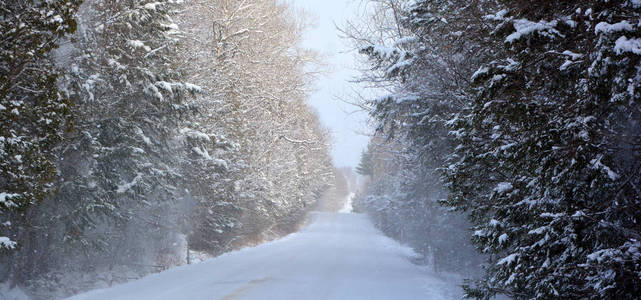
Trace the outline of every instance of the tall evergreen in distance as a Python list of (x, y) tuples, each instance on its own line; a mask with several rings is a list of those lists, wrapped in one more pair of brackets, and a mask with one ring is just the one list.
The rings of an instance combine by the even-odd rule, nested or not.
[(373, 175), (373, 167), (374, 169), (373, 162), (373, 155), (371, 147), (368, 147), (368, 149), (362, 152), (360, 161), (355, 170), (359, 174), (363, 176), (368, 176)]

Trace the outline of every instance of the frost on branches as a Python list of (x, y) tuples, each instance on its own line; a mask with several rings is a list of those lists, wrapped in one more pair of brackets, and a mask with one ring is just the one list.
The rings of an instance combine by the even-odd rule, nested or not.
[(473, 78), (478, 95), (463, 116), (451, 125), (459, 145), (450, 159), (447, 175), (452, 189), (448, 204), (470, 211), (475, 227), (474, 241), (478, 248), (494, 258), (487, 267), (486, 278), (467, 288), (470, 297), (485, 298), (500, 292), (517, 299), (539, 298), (632, 299), (641, 297), (641, 263), (639, 251), (641, 244), (641, 195), (638, 188), (641, 183), (640, 131), (641, 109), (641, 54), (638, 50), (641, 11), (636, 1), (574, 1), (561, 3), (537, 1), (533, 3), (509, 2), (502, 13), (485, 17), (494, 25), (493, 37), (504, 42), (502, 54), (480, 68)]
[[(369, 107), (378, 130), (391, 139), (396, 158), (409, 158), (416, 171), (388, 189), (413, 181), (420, 187), (443, 184), (450, 190), (446, 205), (469, 214), (474, 229), (470, 234), (475, 246), (489, 258), (484, 278), (466, 285), (467, 296), (485, 299), (501, 293), (516, 299), (585, 298), (637, 299), (640, 295), (641, 193), (640, 125), (641, 45), (641, 4), (637, 0), (552, 2), (548, 1), (432, 1), (421, 0), (405, 1), (371, 1), (384, 4), (390, 13), (373, 18), (378, 26), (355, 28), (353, 38), (369, 60), (370, 71), (364, 73), (364, 82), (386, 89), (388, 95), (361, 103)], [(399, 206), (415, 201), (416, 197), (390, 192), (375, 207), (383, 211), (400, 212)], [(421, 193), (434, 194), (434, 190), (415, 189)]]
[[(33, 227), (20, 225), (29, 225), (33, 221), (27, 211), (42, 201), (53, 189), (52, 183), (57, 177), (55, 163), (58, 154), (54, 149), (61, 140), (68, 123), (70, 104), (68, 98), (58, 90), (57, 81), (59, 75), (51, 58), (51, 51), (59, 46), (59, 38), (75, 30), (76, 24), (72, 17), (78, 5), (78, 1), (25, 1), (18, 0), (0, 2), (0, 86), (0, 264), (9, 271), (0, 275), (0, 281), (5, 280), (13, 271), (19, 271), (23, 266), (11, 262), (23, 260), (22, 254), (13, 251), (28, 246), (35, 232)], [(13, 276), (20, 278), (21, 274), (17, 272)]]
[(348, 28), (348, 34), (367, 59), (366, 64), (371, 71), (363, 73), (362, 81), (387, 92), (383, 96), (365, 101), (362, 105), (368, 108), (378, 133), (370, 143), (370, 149), (362, 155), (361, 174), (371, 176), (367, 189), (357, 200), (356, 206), (372, 216), (377, 226), (391, 236), (414, 247), (435, 269), (461, 272), (467, 275), (478, 272), (480, 257), (467, 242), (469, 230), (464, 214), (448, 210), (438, 204), (448, 195), (440, 170), (454, 146), (446, 123), (455, 117), (469, 97), (466, 82), (487, 54), (473, 37), (486, 35), (482, 28), (472, 28), (467, 24), (486, 9), (483, 5), (469, 5), (464, 1), (388, 1), (375, 1), (372, 20), (386, 20), (390, 22), (378, 21), (362, 28)]

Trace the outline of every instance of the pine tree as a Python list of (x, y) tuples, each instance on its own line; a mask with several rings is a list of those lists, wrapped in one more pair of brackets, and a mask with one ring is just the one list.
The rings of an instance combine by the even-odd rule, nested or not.
[[(39, 264), (41, 271), (65, 265), (72, 269), (86, 267), (92, 262), (102, 266), (112, 266), (133, 261), (154, 265), (166, 243), (173, 244), (166, 239), (181, 231), (184, 209), (190, 206), (181, 203), (184, 193), (175, 158), (181, 146), (176, 140), (182, 119), (188, 110), (183, 99), (198, 87), (185, 83), (173, 63), (176, 51), (176, 25), (171, 22), (171, 15), (177, 4), (173, 1), (122, 1), (93, 0), (85, 2), (78, 13), (80, 30), (60, 53), (60, 64), (70, 69), (63, 81), (63, 87), (75, 105), (75, 128), (67, 136), (67, 142), (62, 148), (62, 159), (57, 163), (64, 182), (53, 197), (42, 206), (38, 215), (40, 224), (57, 224), (50, 227), (47, 235), (41, 236)], [(59, 256), (44, 253), (65, 253)]]
[(373, 155), (370, 149), (370, 147), (369, 146), (367, 150), (362, 152), (361, 154), (361, 158), (359, 163), (355, 170), (359, 174), (363, 176), (369, 176), (373, 175), (373, 168), (372, 155)]
[(505, 3), (507, 9), (484, 18), (495, 22), (494, 38), (504, 41), (504, 50), (498, 52), (495, 60), (480, 68), (472, 77), (478, 88), (478, 95), (464, 116), (452, 122), (459, 144), (447, 170), (452, 191), (449, 200), (450, 205), (470, 212), (475, 228), (474, 240), (478, 248), (492, 256), (483, 280), (467, 288), (468, 296), (486, 299), (498, 293), (521, 299), (579, 298), (584, 299), (634, 299), (640, 297), (641, 243), (639, 226), (641, 202), (638, 188), (640, 179), (638, 150), (640, 110), (638, 90), (641, 84), (639, 5), (634, 1), (572, 1), (560, 3), (543, 1), (515, 1)]
[[(382, 136), (391, 146), (392, 160), (395, 167), (383, 170), (371, 184), (388, 186), (386, 188), (372, 187), (364, 197), (369, 200), (370, 208), (366, 210), (387, 224), (383, 230), (411, 245), (427, 256), (435, 268), (462, 271), (468, 274), (477, 272), (479, 259), (467, 241), (468, 225), (463, 214), (442, 207), (438, 204), (447, 197), (448, 191), (442, 176), (442, 168), (456, 145), (447, 122), (454, 119), (471, 100), (473, 95), (468, 79), (480, 64), (488, 60), (493, 50), (486, 36), (490, 28), (479, 21), (478, 16), (492, 10), (493, 6), (483, 1), (389, 1), (375, 1), (389, 10), (384, 21), (378, 21), (379, 30), (385, 35), (393, 36), (379, 41), (372, 37), (365, 45), (359, 45), (361, 54), (365, 54), (372, 69), (365, 76), (365, 81), (378, 84), (389, 93), (385, 96), (367, 101), (363, 104), (371, 109), (370, 115), (375, 122), (379, 140)], [(354, 39), (361, 42), (365, 37), (359, 36)], [(395, 28), (392, 33), (384, 32), (390, 28)]]
[[(71, 126), (70, 119), (71, 104), (68, 98), (58, 90), (58, 78), (61, 72), (55, 68), (51, 52), (59, 46), (59, 39), (77, 29), (73, 16), (80, 1), (57, 2), (53, 1), (23, 1), (17, 0), (0, 2), (0, 87), (0, 224), (0, 254), (8, 250), (27, 249), (34, 238), (35, 230), (29, 209), (38, 205), (55, 189), (54, 181), (58, 177), (55, 165), (58, 153), (54, 149), (62, 140), (65, 130)], [(8, 264), (9, 271), (0, 276), (0, 280), (13, 271), (14, 283), (21, 282), (23, 278), (20, 262), (27, 260), (30, 254), (23, 251), (17, 254), (1, 257), (4, 263)], [(2, 237), (5, 233), (10, 237)]]

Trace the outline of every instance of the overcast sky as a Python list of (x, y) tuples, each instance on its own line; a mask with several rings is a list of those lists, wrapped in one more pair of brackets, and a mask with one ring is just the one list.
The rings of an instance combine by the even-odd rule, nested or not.
[(349, 18), (355, 16), (359, 4), (359, 0), (289, 0), (296, 6), (303, 9), (309, 14), (314, 26), (306, 33), (304, 47), (313, 49), (324, 55), (329, 66), (330, 72), (320, 78), (316, 85), (316, 91), (311, 95), (310, 104), (318, 110), (323, 124), (333, 132), (333, 143), (332, 156), (337, 167), (350, 166), (354, 167), (359, 163), (361, 151), (367, 146), (368, 137), (362, 135), (363, 132), (367, 132), (365, 121), (367, 117), (363, 112), (354, 112), (356, 108), (340, 101), (337, 97), (345, 98), (350, 89), (349, 81), (358, 74), (354, 70), (354, 53), (345, 53), (348, 49), (347, 44), (340, 38), (335, 24), (341, 25)]

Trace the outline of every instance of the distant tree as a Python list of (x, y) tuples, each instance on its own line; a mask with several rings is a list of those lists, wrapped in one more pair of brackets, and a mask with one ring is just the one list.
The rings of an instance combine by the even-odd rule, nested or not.
[(373, 175), (373, 163), (372, 159), (373, 153), (372, 153), (370, 148), (368, 146), (368, 149), (362, 152), (361, 155), (360, 161), (358, 165), (355, 169), (358, 174), (365, 176), (369, 176)]

